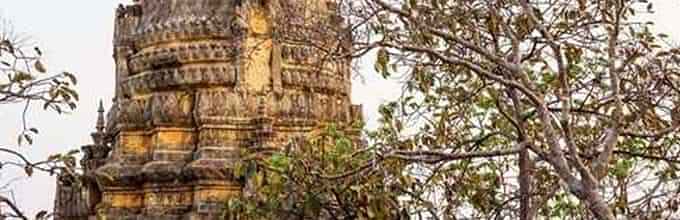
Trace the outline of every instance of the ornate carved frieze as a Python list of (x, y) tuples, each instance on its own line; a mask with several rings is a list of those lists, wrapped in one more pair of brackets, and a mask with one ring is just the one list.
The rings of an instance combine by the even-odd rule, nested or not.
[(107, 135), (105, 141), (108, 142), (112, 142), (112, 140), (119, 131), (118, 127), (116, 126), (120, 123), (119, 118), (119, 107), (117, 101), (114, 101), (113, 105), (111, 107), (107, 113), (106, 116), (105, 132), (103, 132)]
[(193, 161), (181, 170), (184, 177), (188, 180), (216, 180), (227, 181), (234, 180), (233, 171), (234, 164), (234, 160), (220, 159), (198, 159)]
[(131, 209), (130, 211), (134, 213), (133, 209), (139, 209), (143, 207), (143, 192), (142, 190), (129, 187), (120, 187), (113, 189), (103, 192), (103, 204), (111, 208), (126, 209)]
[[(153, 152), (162, 151), (169, 151), (186, 152), (190, 152), (194, 149), (197, 142), (197, 137), (195, 128), (157, 128), (152, 131)], [(153, 160), (163, 160), (165, 159), (159, 158), (153, 158)], [(174, 159), (169, 161), (175, 161)]]
[[(316, 32), (308, 26), (318, 24), (308, 19), (331, 19), (327, 14), (334, 10), (328, 1), (304, 2), (320, 10), (320, 14), (300, 13), (282, 8), (301, 3), (297, 1), (174, 0), (138, 0), (131, 6), (123, 6), (117, 10), (114, 52), (116, 63), (116, 96), (106, 124), (102, 112), (93, 135), (95, 144), (83, 148), (86, 154), (83, 160), (87, 173), (97, 181), (85, 186), (97, 188), (86, 192), (101, 195), (93, 197), (97, 208), (81, 214), (104, 219), (221, 219), (226, 201), (240, 194), (245, 183), (241, 177), (234, 176), (233, 170), (246, 153), (275, 151), (325, 125), (335, 123), (345, 124), (362, 120), (360, 106), (352, 106), (349, 98), (351, 83), (348, 60), (330, 59), (325, 52), (346, 44), (331, 37), (338, 35), (334, 30)], [(353, 129), (351, 134), (359, 137), (359, 129)]]
[(198, 102), (197, 106), (197, 120), (199, 125), (211, 124), (215, 125), (228, 124), (245, 124), (249, 123), (249, 117), (255, 116), (256, 108), (256, 97), (246, 91), (232, 88), (212, 88), (210, 89), (199, 89), (197, 93), (197, 98)]
[[(103, 192), (111, 191), (106, 188), (115, 187), (133, 187), (138, 185), (142, 183), (142, 179), (143, 177), (141, 171), (142, 168), (141, 165), (124, 165), (119, 162), (113, 162), (109, 161), (107, 164), (97, 169), (94, 174), (97, 182), (100, 187), (103, 187)], [(131, 160), (126, 160), (125, 159), (126, 163)]]
[(222, 62), (232, 62), (239, 52), (238, 44), (233, 41), (219, 40), (221, 41), (209, 40), (195, 42), (174, 44), (163, 47), (157, 47), (142, 51), (130, 57), (130, 67), (132, 73), (140, 73), (145, 71), (163, 68), (167, 66), (172, 67), (183, 64), (213, 62), (217, 63)]
[(145, 131), (123, 131), (118, 135), (119, 142), (117, 148), (114, 148), (113, 156), (121, 160), (126, 162), (126, 165), (133, 164), (141, 164), (149, 160), (149, 154), (151, 151), (150, 145), (151, 141), (150, 135)]
[(320, 119), (321, 114), (315, 114), (313, 113), (315, 93), (307, 92), (301, 92), (296, 90), (286, 89), (281, 96), (277, 97), (268, 104), (272, 106), (272, 116), (276, 125), (296, 124), (303, 125), (311, 125)]
[(120, 124), (118, 125), (120, 129), (131, 130), (137, 130), (145, 128), (148, 122), (150, 122), (151, 116), (151, 107), (150, 96), (139, 96), (132, 99), (125, 99), (121, 100), (118, 119)]
[(190, 86), (204, 87), (211, 86), (232, 86), (236, 84), (238, 69), (230, 64), (217, 64), (213, 65), (187, 65), (177, 68), (162, 69), (152, 70), (129, 77), (122, 81), (122, 90), (125, 95), (142, 94), (146, 94), (153, 91), (164, 90), (168, 90), (173, 88), (186, 89)]
[(199, 148), (206, 147), (219, 147), (219, 148), (231, 151), (236, 151), (240, 150), (239, 148), (247, 146), (248, 141), (252, 138), (254, 129), (254, 127), (248, 128), (249, 127), (232, 128), (224, 127), (220, 128), (216, 127), (209, 127), (203, 128), (199, 131), (199, 140), (198, 144)]
[(101, 166), (105, 164), (105, 160), (111, 150), (108, 146), (102, 145), (88, 145), (81, 147), (83, 153), (83, 157), (81, 160), (81, 165), (85, 171), (92, 171)]
[(189, 127), (193, 125), (194, 94), (190, 92), (180, 91), (173, 92), (160, 92), (152, 94), (152, 100), (151, 104), (152, 112), (152, 120), (153, 126), (159, 127)]
[(181, 0), (173, 0), (171, 1), (146, 1), (142, 3), (143, 11), (142, 19), (136, 33), (137, 37), (137, 45), (141, 48), (145, 48), (157, 44), (193, 39), (208, 38), (229, 38), (234, 35), (232, 29), (232, 22), (234, 14), (233, 0), (195, 0), (191, 1)]
[(176, 215), (181, 216), (190, 210), (193, 204), (193, 199), (194, 195), (192, 186), (188, 185), (179, 185), (170, 183), (172, 184), (149, 184), (144, 186), (144, 206), (143, 215), (150, 217), (161, 214), (161, 216), (172, 215)]
[(116, 12), (115, 26), (114, 37), (114, 45), (117, 46), (128, 45), (132, 45), (134, 37), (134, 33), (142, 14), (142, 9), (140, 5), (133, 5), (127, 6), (119, 5), (119, 6)]
[(320, 71), (316, 71), (312, 68), (297, 68), (286, 66), (283, 67), (282, 74), (282, 81), (284, 86), (288, 87), (304, 89), (312, 89), (319, 92), (331, 93), (346, 94), (343, 77), (332, 73)]
[[(234, 198), (232, 197), (240, 194), (241, 186), (241, 182), (228, 181), (202, 180), (194, 182), (195, 188), (194, 200), (200, 204), (202, 203), (209, 202), (219, 203), (225, 201), (225, 199)], [(202, 207), (196, 207), (200, 209)]]
[(243, 37), (239, 33), (231, 30), (231, 24), (222, 21), (197, 19), (192, 21), (181, 21), (172, 23), (160, 24), (156, 24), (148, 28), (143, 30), (134, 37), (134, 41), (139, 48), (146, 48), (154, 46), (161, 46), (175, 42), (193, 39), (204, 39), (225, 40), (239, 38)]
[(325, 51), (320, 49), (313, 46), (306, 45), (286, 44), (284, 43), (282, 46), (281, 53), (283, 60), (289, 65), (299, 66), (312, 69), (317, 69), (325, 71), (334, 72), (339, 70), (339, 64), (344, 60), (333, 59), (335, 58), (331, 56), (337, 56), (338, 51)]

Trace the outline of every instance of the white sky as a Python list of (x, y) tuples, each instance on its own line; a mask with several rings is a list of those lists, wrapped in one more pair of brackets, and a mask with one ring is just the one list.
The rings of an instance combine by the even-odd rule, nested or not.
[[(75, 73), (79, 80), (78, 90), (81, 96), (79, 107), (75, 112), (69, 115), (61, 115), (41, 111), (41, 106), (35, 106), (36, 110), (30, 112), (31, 125), (40, 129), (41, 133), (36, 139), (33, 146), (16, 148), (35, 160), (43, 159), (52, 154), (75, 149), (90, 142), (89, 133), (93, 130), (96, 119), (96, 109), (98, 100), (103, 99), (107, 108), (112, 97), (114, 82), (114, 65), (112, 57), (112, 38), (114, 13), (118, 3), (130, 3), (128, 0), (0, 0), (0, 17), (8, 19), (14, 24), (16, 31), (32, 38), (43, 50), (48, 68), (52, 72), (67, 71)], [(355, 80), (353, 91), (353, 103), (364, 104), (364, 114), (369, 123), (372, 128), (375, 124), (377, 106), (385, 100), (390, 100), (398, 94), (398, 86), (392, 82), (380, 79), (372, 70), (371, 60), (365, 60), (364, 80)], [(20, 206), (31, 214), (41, 209), (49, 210), (53, 207), (54, 178), (37, 172), (37, 175), (14, 182), (11, 187)], [(652, 16), (657, 25), (658, 30), (669, 34), (675, 42), (680, 42), (680, 28), (674, 28), (680, 19), (680, 1), (674, 0), (654, 0), (656, 14)], [(16, 136), (20, 127), (20, 106), (0, 106), (0, 146), (16, 146)], [(0, 187), (13, 178), (23, 176), (16, 170), (1, 169), (0, 174)]]

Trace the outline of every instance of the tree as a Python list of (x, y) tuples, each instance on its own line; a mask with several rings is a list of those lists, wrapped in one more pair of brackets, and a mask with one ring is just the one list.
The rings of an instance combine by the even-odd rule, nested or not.
[[(315, 212), (308, 212), (308, 196), (285, 197), (298, 203), (295, 215), (303, 217), (324, 216), (340, 219), (344, 216), (374, 218), (375, 212), (392, 213), (397, 210), (406, 215), (445, 219), (471, 218), (532, 219), (537, 216), (545, 217), (614, 219), (619, 218), (657, 219), (680, 217), (680, 182), (678, 178), (680, 110), (680, 50), (669, 43), (668, 35), (653, 33), (653, 22), (640, 21), (638, 14), (653, 13), (653, 4), (645, 0), (551, 0), (537, 1), (521, 0), (467, 1), (423, 0), (364, 0), (341, 2), (354, 38), (352, 54), (332, 54), (335, 58), (376, 53), (375, 70), (387, 79), (399, 75), (403, 82), (402, 97), (381, 107), (381, 128), (368, 133), (369, 145), (339, 154), (339, 158), (349, 158), (332, 167), (308, 167), (329, 158), (296, 153), (282, 154), (257, 159), (265, 170), (274, 167), (274, 175), (256, 177), (286, 186), (287, 193), (263, 187), (253, 190), (266, 195), (291, 195), (290, 191), (311, 193), (321, 200), (312, 206)], [(382, 195), (395, 201), (390, 210), (372, 209), (370, 203), (343, 203), (335, 191), (380, 187), (381, 191), (360, 191), (366, 195)], [(272, 204), (266, 198), (245, 205), (260, 207)], [(339, 215), (341, 210), (366, 210), (357, 214)], [(286, 169), (276, 169), (283, 159)], [(298, 175), (296, 170), (304, 170), (310, 175)], [(305, 148), (320, 147), (309, 143)], [(316, 183), (337, 183), (320, 186)]]
[[(0, 27), (0, 106), (7, 106), (17, 104), (23, 105), (23, 112), (20, 116), (22, 120), (22, 129), (17, 139), (17, 147), (4, 146), (0, 146), (0, 153), (6, 154), (13, 158), (5, 161), (0, 160), (0, 170), (15, 167), (22, 168), (28, 177), (32, 176), (35, 171), (47, 172), (52, 175), (63, 172), (70, 173), (75, 173), (75, 155), (78, 151), (73, 151), (66, 154), (58, 154), (41, 161), (30, 161), (27, 157), (16, 150), (19, 146), (32, 145), (35, 134), (40, 133), (38, 129), (29, 125), (27, 113), (33, 104), (41, 104), (44, 110), (52, 110), (60, 114), (67, 112), (76, 108), (76, 103), (79, 99), (78, 93), (73, 88), (77, 82), (73, 74), (66, 72), (53, 74), (49, 72), (41, 60), (42, 52), (37, 46), (26, 51), (25, 39), (16, 35), (8, 21), (2, 21)], [(0, 215), (0, 219), (10, 218), (29, 219), (10, 198), (0, 195)], [(47, 211), (42, 211), (36, 214), (35, 219), (45, 219), (50, 216)], [(12, 183), (4, 183), (4, 188)], [(9, 211), (4, 213), (4, 207)]]

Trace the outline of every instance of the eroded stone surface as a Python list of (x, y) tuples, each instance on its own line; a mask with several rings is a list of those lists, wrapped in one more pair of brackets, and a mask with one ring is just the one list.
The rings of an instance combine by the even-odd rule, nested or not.
[[(82, 161), (86, 178), (83, 189), (74, 188), (68, 180), (59, 183), (55, 211), (59, 219), (220, 219), (225, 201), (241, 194), (244, 183), (233, 176), (232, 169), (244, 150), (282, 147), (292, 139), (300, 137), (328, 123), (350, 123), (362, 120), (360, 106), (351, 105), (349, 60), (325, 60), (320, 50), (300, 39), (316, 42), (332, 41), (328, 37), (294, 28), (305, 24), (313, 11), (325, 19), (333, 18), (329, 1), (291, 0), (250, 1), (244, 0), (139, 0), (133, 4), (119, 7), (115, 20), (114, 58), (116, 63), (116, 92), (113, 105), (108, 114), (108, 123), (99, 122), (93, 137), (95, 144), (82, 147), (86, 154)], [(280, 10), (291, 5), (308, 10)]]

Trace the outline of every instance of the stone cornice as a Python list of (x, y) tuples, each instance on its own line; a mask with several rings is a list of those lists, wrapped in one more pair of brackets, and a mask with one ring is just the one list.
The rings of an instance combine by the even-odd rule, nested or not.
[(155, 69), (161, 68), (164, 62), (173, 62), (177, 65), (182, 65), (194, 63), (228, 63), (233, 62), (238, 55), (239, 45), (230, 41), (220, 40), (210, 40), (182, 43), (177, 43), (163, 47), (151, 48), (138, 53), (130, 57), (130, 63), (129, 63), (131, 75)]
[(233, 87), (237, 82), (237, 74), (238, 68), (229, 63), (218, 63), (209, 66), (200, 64), (194, 65), (187, 65), (177, 68), (158, 69), (145, 72), (127, 78), (121, 81), (123, 93), (130, 94), (148, 94), (154, 91), (162, 91), (171, 88), (203, 87), (210, 86), (224, 86)]

